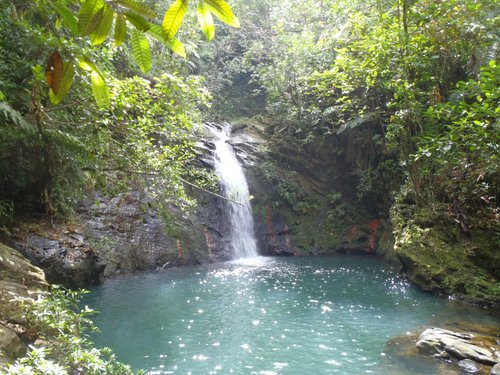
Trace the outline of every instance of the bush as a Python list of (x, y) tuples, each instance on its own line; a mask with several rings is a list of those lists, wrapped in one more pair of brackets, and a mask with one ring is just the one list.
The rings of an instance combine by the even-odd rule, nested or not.
[(109, 348), (95, 349), (86, 334), (97, 330), (90, 318), (96, 312), (86, 306), (82, 309), (79, 305), (80, 297), (88, 291), (69, 291), (56, 286), (52, 286), (51, 294), (39, 295), (36, 299), (23, 297), (16, 299), (24, 311), (28, 338), (32, 341), (36, 340), (36, 344), (31, 346), (25, 357), (19, 359), (13, 364), (7, 367), (6, 375), (18, 375), (22, 374), (41, 375), (112, 374), (123, 375), (134, 374), (130, 367), (119, 362)]

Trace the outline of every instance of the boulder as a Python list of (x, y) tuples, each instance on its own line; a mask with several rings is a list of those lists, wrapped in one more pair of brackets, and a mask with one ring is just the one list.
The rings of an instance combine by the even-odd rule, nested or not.
[(498, 363), (492, 367), (490, 371), (490, 375), (500, 375), (500, 363)]
[(0, 244), (0, 320), (18, 322), (22, 320), (21, 314), (18, 307), (10, 302), (15, 295), (27, 297), (47, 288), (47, 283), (43, 271), (39, 268), (31, 264), (27, 259), (14, 249), (1, 243)]
[(489, 349), (472, 342), (474, 336), (470, 334), (455, 332), (438, 328), (431, 328), (424, 331), (419, 337), (416, 345), (419, 351), (426, 354), (436, 355), (440, 357), (448, 355), (458, 359), (470, 359), (477, 362), (489, 365), (495, 365), (500, 359), (493, 351)]
[(52, 231), (47, 230), (42, 234), (28, 233), (22, 236), (21, 240), (12, 242), (15, 247), (33, 263), (44, 270), (46, 277), (49, 282), (63, 285), (74, 288), (85, 287), (98, 281), (100, 273), (98, 259), (95, 253), (84, 240), (83, 236), (78, 233), (70, 233), (64, 229), (59, 228)]
[(14, 249), (0, 242), (0, 369), (20, 356), (24, 355), (26, 351), (26, 347), (15, 331), (9, 327), (23, 322), (23, 315), (21, 310), (17, 304), (12, 302), (13, 298), (17, 296), (28, 297), (33, 297), (47, 289), (48, 284), (45, 279), (44, 272), (39, 268), (31, 264), (27, 259)]

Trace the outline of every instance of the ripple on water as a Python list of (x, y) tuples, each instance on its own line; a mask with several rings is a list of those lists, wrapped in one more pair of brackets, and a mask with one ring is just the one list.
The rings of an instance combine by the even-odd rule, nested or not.
[(483, 313), (419, 291), (385, 265), (374, 258), (344, 256), (309, 258), (259, 258), (204, 267), (175, 269), (163, 272), (122, 277), (108, 281), (93, 291), (84, 302), (102, 313), (95, 319), (103, 334), (94, 337), (97, 344), (112, 347), (120, 359), (138, 369), (143, 368), (151, 374), (332, 374), (391, 374), (425, 374), (434, 373), (433, 364), (416, 366), (385, 353), (387, 339), (418, 329), (425, 324), (437, 324), (440, 319), (485, 321), (491, 318)]

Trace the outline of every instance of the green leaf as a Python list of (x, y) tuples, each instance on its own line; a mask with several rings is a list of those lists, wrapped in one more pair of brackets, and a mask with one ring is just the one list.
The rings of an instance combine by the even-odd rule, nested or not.
[(63, 100), (66, 97), (70, 90), (73, 82), (74, 72), (74, 66), (72, 62), (64, 62), (64, 66), (60, 84), (59, 91), (56, 95), (51, 88), (49, 92), (50, 99), (53, 104), (57, 104)]
[(223, 22), (227, 24), (236, 28), (240, 28), (240, 24), (238, 19), (233, 13), (229, 5), (223, 0), (205, 0), (205, 2), (209, 8), (211, 12), (219, 18)]
[(171, 50), (178, 55), (184, 58), (186, 58), (186, 53), (185, 46), (178, 39), (174, 38), (167, 41), (166, 41), (165, 45)]
[(102, 17), (97, 25), (95, 29), (90, 35), (91, 45), (97, 45), (103, 43), (106, 39), (112, 27), (113, 22), (115, 13), (111, 7), (106, 4), (103, 8), (103, 12)]
[(154, 24), (150, 24), (150, 27), (148, 31), (147, 32), (152, 36), (159, 41), (164, 44), (168, 43), (167, 42), (164, 36), (161, 26)]
[(145, 19), (141, 16), (133, 13), (128, 12), (124, 14), (128, 21), (137, 29), (144, 32), (148, 31), (150, 27), (150, 23)]
[(61, 17), (57, 17), (55, 25), (56, 30), (60, 30), (60, 29), (62, 25), (62, 21)]
[(32, 124), (25, 120), (24, 116), (18, 111), (14, 109), (6, 102), (0, 102), (0, 112), (3, 112), (4, 116), (11, 120), (15, 125), (19, 126), (22, 130), (27, 131), (32, 131), (36, 128)]
[(136, 63), (140, 68), (144, 72), (148, 72), (151, 67), (151, 62), (152, 58), (149, 43), (144, 33), (138, 30), (132, 30), (131, 34), (131, 38), (132, 54)]
[(85, 59), (80, 59), (79, 66), (83, 69), (91, 73), (91, 82), (93, 95), (99, 107), (109, 107), (110, 103), (109, 94), (109, 90), (107, 86), (103, 75), (96, 65), (89, 61)]
[(96, 71), (91, 71), (91, 78), (92, 90), (93, 94), (98, 106), (106, 108), (110, 106), (109, 91), (105, 81), (100, 73)]
[(146, 5), (138, 2), (134, 0), (116, 0), (116, 4), (117, 3), (126, 8), (145, 17), (151, 18), (155, 18), (156, 16), (155, 12), (149, 7)]
[(58, 3), (53, 3), (53, 5), (63, 22), (63, 23), (73, 34), (78, 35), (79, 31), (78, 22), (73, 12), (71, 11), (65, 6)]
[(121, 14), (118, 14), (115, 23), (114, 38), (114, 42), (115, 46), (119, 46), (124, 42), (126, 35), (127, 28), (126, 21), (125, 17)]
[(172, 39), (176, 34), (181, 24), (186, 13), (188, 4), (188, 0), (176, 0), (170, 7), (165, 14), (162, 24), (162, 28), (165, 35), (166, 39)]
[(87, 28), (81, 33), (84, 35), (91, 35), (101, 22), (103, 18), (104, 12), (104, 5), (102, 8), (98, 10), (96, 14), (92, 17), (87, 25)]
[(89, 35), (93, 30), (91, 21), (95, 18), (96, 14), (103, 8), (104, 4), (104, 0), (87, 0), (82, 3), (79, 15), (78, 25), (80, 30), (81, 34), (85, 35)]
[(203, 32), (208, 40), (212, 40), (215, 35), (215, 31), (214, 22), (210, 9), (207, 4), (202, 0), (198, 5), (197, 11), (198, 21)]

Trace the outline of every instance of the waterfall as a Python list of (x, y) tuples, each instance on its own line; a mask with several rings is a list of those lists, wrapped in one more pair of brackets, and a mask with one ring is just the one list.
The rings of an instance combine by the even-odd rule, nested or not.
[(214, 164), (216, 173), (219, 176), (222, 192), (230, 201), (227, 201), (230, 227), (230, 243), (233, 259), (253, 258), (258, 256), (256, 241), (254, 235), (254, 225), (248, 187), (242, 166), (238, 160), (232, 146), (228, 143), (230, 131), (230, 126), (225, 126), (222, 131), (212, 130), (216, 138), (214, 141), (215, 147), (215, 153)]

